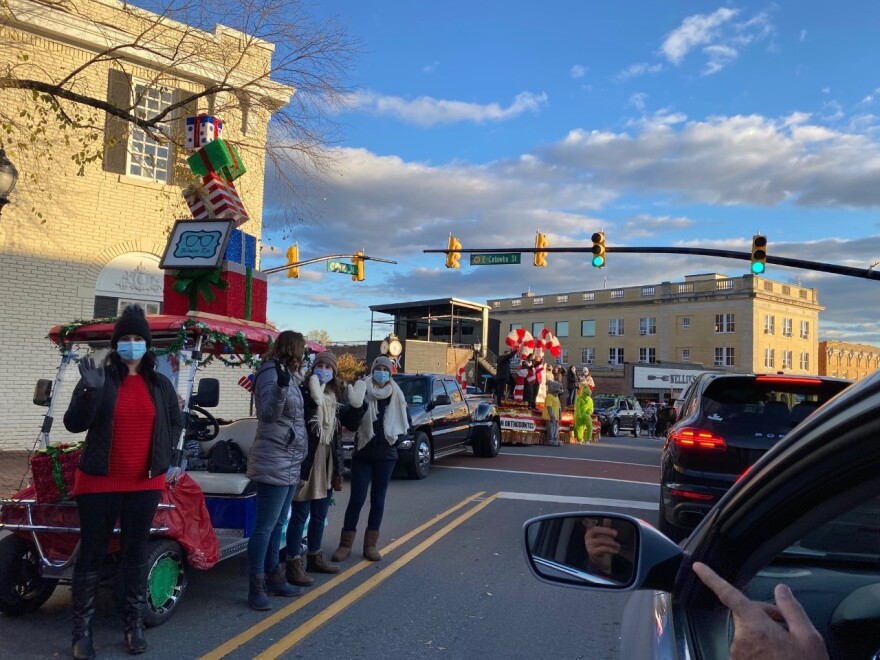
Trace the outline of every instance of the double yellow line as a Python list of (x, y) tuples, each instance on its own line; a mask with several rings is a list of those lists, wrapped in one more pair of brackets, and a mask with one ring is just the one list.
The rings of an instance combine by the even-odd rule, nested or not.
[[(279, 657), (332, 618), (352, 605), (458, 526), (489, 505), (496, 498), (497, 494), (485, 498), (476, 505), (447, 524), (414, 548), (301, 625), (257, 656), (261, 660), (275, 659)], [(259, 635), (281, 622), (368, 567), (375, 565), (371, 562), (364, 560), (301, 597), (291, 604), (274, 613), (203, 656), (199, 660), (217, 660), (223, 658), (254, 639)], [(389, 544), (382, 549), (383, 554), (388, 554), (439, 522), (483, 496), (486, 491), (481, 491), (470, 496)]]

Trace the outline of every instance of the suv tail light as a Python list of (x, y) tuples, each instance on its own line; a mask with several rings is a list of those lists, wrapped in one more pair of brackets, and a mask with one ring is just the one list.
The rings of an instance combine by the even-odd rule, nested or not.
[(693, 427), (684, 427), (674, 432), (671, 436), (672, 441), (680, 447), (700, 450), (717, 451), (726, 451), (727, 446), (724, 438), (709, 431)]

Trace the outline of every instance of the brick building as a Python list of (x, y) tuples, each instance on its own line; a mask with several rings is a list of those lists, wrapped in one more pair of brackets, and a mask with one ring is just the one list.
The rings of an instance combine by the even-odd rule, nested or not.
[[(4, 339), (4, 359), (0, 361), (0, 422), (4, 430), (0, 450), (32, 447), (44, 411), (30, 402), (34, 380), (53, 377), (60, 355), (45, 338), (50, 327), (58, 323), (115, 315), (127, 302), (138, 301), (154, 314), (162, 308), (163, 278), (158, 266), (173, 219), (190, 217), (180, 190), (195, 178), (187, 171), (184, 152), (167, 143), (156, 143), (141, 129), (98, 113), (92, 117), (104, 130), (97, 138), (103, 145), (103, 159), (78, 167), (72, 159), (80, 147), (74, 139), (67, 143), (60, 123), (46, 125), (38, 138), (52, 144), (52, 159), (34, 163), (15, 151), (7, 135), (7, 152), (20, 171), (20, 182), (0, 218), (0, 331)], [(30, 0), (10, 0), (11, 11), (0, 16), (0, 43), (16, 46), (0, 48), (0, 67), (15, 67), (18, 76), (44, 79), (49, 71), (56, 82), (110, 46), (129, 43), (159, 17), (113, 0), (78, 0), (50, 5)], [(274, 46), (219, 25), (210, 34), (165, 20), (151, 48), (124, 50), (124, 60), (91, 62), (77, 77), (77, 90), (119, 106), (160, 110), (189, 93), (207, 89), (225, 69), (211, 61), (184, 57), (173, 67), (162, 54), (184, 32), (190, 45), (209, 44), (214, 52), (241, 53), (240, 72), (269, 71)], [(267, 130), (270, 112), (286, 106), (295, 90), (269, 81), (252, 92), (258, 99), (225, 93), (205, 98), (170, 115), (169, 129), (174, 136), (183, 134), (183, 116), (223, 108), (224, 138), (237, 142), (249, 172), (236, 183), (251, 219), (242, 229), (260, 239)], [(2, 102), (27, 111), (33, 104), (30, 91), (2, 90)], [(26, 185), (30, 176), (37, 175), (51, 194), (36, 194), (38, 187)], [(243, 397), (224, 414), (246, 413), (249, 401)]]
[(880, 347), (874, 345), (825, 340), (818, 343), (818, 375), (837, 377), (857, 382), (869, 376), (880, 369)]

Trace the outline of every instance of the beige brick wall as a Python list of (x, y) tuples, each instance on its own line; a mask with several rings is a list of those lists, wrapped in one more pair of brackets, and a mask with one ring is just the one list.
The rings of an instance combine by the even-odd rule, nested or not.
[(852, 380), (857, 382), (866, 378), (880, 369), (880, 348), (873, 345), (828, 340), (819, 342), (818, 371), (819, 375), (837, 377)]
[[(166, 185), (104, 171), (100, 161), (79, 169), (70, 158), (79, 147), (58, 124), (51, 123), (37, 139), (52, 147), (50, 158), (14, 149), (15, 136), (4, 136), (8, 153), (19, 169), (20, 181), (0, 219), (0, 334), (3, 338), (3, 358), (0, 363), (0, 450), (29, 448), (36, 439), (44, 411), (30, 403), (35, 379), (54, 377), (60, 355), (45, 337), (52, 325), (93, 317), (95, 284), (102, 268), (114, 257), (135, 251), (161, 256), (173, 219), (189, 217), (179, 185)], [(46, 30), (7, 27), (0, 27), (1, 43), (16, 45), (0, 49), (0, 66), (22, 66), (20, 55), (26, 54), (28, 71), (18, 71), (22, 77), (48, 71), (58, 75), (82, 65), (97, 52), (81, 41), (54, 34), (46, 37)], [(242, 228), (260, 238), (263, 199), (264, 157), (268, 113), (258, 113), (247, 135), (241, 135), (242, 118), (235, 109), (228, 109), (222, 116), (226, 123), (224, 138), (254, 146), (240, 150), (249, 172), (236, 183), (252, 220)], [(120, 11), (121, 4), (107, 0), (78, 0), (73, 4), (79, 15), (88, 14), (115, 26), (132, 15)], [(220, 414), (228, 417), (247, 413), (248, 394), (235, 384), (241, 371), (220, 367), (209, 370), (223, 375), (222, 389), (236, 391)], [(106, 97), (109, 64), (91, 66), (77, 84), (78, 91)], [(33, 104), (29, 93), (5, 91), (0, 96), (0, 102), (27, 111)], [(201, 85), (181, 74), (172, 79), (167, 74), (162, 82), (193, 91)], [(269, 46), (246, 65), (255, 70), (264, 70), (272, 54)], [(157, 72), (142, 62), (127, 68), (135, 77), (154, 78)], [(218, 29), (218, 40), (237, 39), (236, 34)], [(195, 32), (192, 38), (215, 39), (209, 34)], [(61, 433), (62, 405), (55, 428)], [(97, 124), (103, 127), (103, 115), (95, 115)], [(48, 194), (38, 192), (50, 182)]]

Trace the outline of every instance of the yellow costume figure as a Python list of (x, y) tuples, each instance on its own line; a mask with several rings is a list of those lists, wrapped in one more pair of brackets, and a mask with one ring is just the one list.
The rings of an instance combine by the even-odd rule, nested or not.
[(548, 385), (548, 390), (543, 403), (543, 419), (546, 420), (546, 439), (545, 444), (552, 446), (559, 446), (558, 433), (558, 427), (561, 409), (556, 387), (557, 383), (551, 381)]
[(574, 427), (574, 433), (577, 440), (581, 445), (587, 442), (592, 442), (592, 414), (594, 409), (594, 405), (590, 390), (588, 386), (582, 384), (575, 402)]

